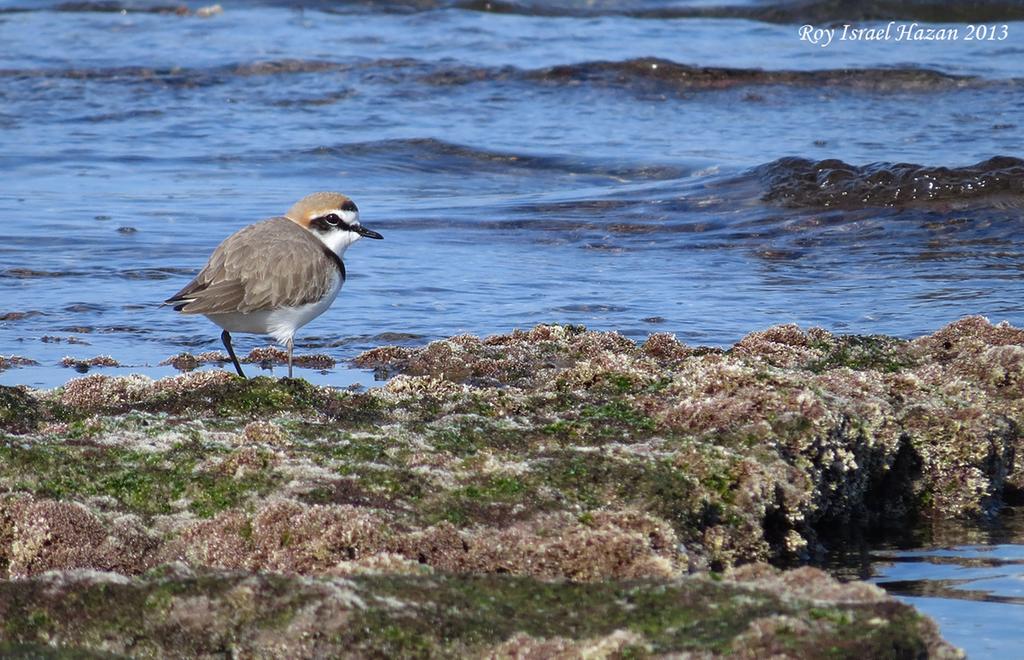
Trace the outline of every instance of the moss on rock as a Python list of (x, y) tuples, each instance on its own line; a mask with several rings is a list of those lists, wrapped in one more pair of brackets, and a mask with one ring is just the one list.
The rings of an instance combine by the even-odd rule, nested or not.
[(37, 441), (28, 443), (12, 440), (0, 440), (0, 482), (13, 491), (59, 500), (86, 500), (92, 498), (108, 498), (118, 510), (147, 517), (187, 510), (200, 517), (208, 517), (228, 507), (238, 505), (248, 497), (266, 494), (278, 479), (268, 465), (255, 465), (249, 470), (238, 470), (238, 457), (224, 448), (192, 442), (175, 443), (164, 451), (151, 451), (83, 442)]
[(12, 433), (24, 433), (37, 427), (43, 416), (41, 400), (24, 387), (13, 387), (0, 385), (0, 431), (6, 431)]
[(190, 517), (207, 518), (228, 510), (254, 516), (261, 498), (274, 495), (309, 506), (357, 506), (380, 518), (382, 525), (406, 535), (446, 521), (461, 531), (539, 525), (551, 514), (640, 511), (669, 525), (685, 550), (676, 565), (725, 567), (757, 560), (803, 561), (822, 550), (831, 529), (852, 523), (871, 525), (931, 516), (985, 516), (999, 509), (1004, 488), (1022, 483), (1015, 463), (1024, 416), (1020, 386), (1024, 379), (1024, 332), (971, 316), (914, 342), (884, 337), (847, 337), (785, 325), (750, 334), (729, 351), (688, 349), (669, 335), (653, 335), (640, 346), (618, 335), (549, 325), (487, 338), (459, 336), (418, 349), (387, 347), (365, 353), (358, 362), (404, 372), (380, 389), (358, 394), (317, 387), (300, 380), (239, 379), (224, 371), (194, 372), (156, 381), (141, 377), (87, 376), (47, 394), (4, 387), (2, 417), (9, 431), (36, 435), (0, 441), (0, 487), (44, 499), (73, 500), (95, 508), (99, 498), (118, 511), (143, 517), (177, 516), (164, 529), (171, 541), (186, 532)]
[(206, 657), (213, 655), (303, 657), (344, 656), (379, 657), (540, 657), (555, 652), (571, 657), (585, 655), (657, 656), (689, 653), (707, 657), (758, 657), (779, 652), (791, 657), (836, 657), (949, 658), (962, 657), (938, 637), (933, 623), (867, 585), (843, 586), (811, 568), (785, 578), (767, 569), (717, 580), (698, 578), (582, 584), (540, 581), (529, 577), (433, 575), (369, 575), (318, 579), (191, 570), (180, 564), (169, 564), (131, 580), (115, 574), (83, 571), (47, 574), (36, 579), (0, 583), (0, 639), (8, 648), (92, 651), (123, 655)]
[[(131, 577), (167, 561), (205, 585), (204, 571), (242, 571), (259, 587), (224, 587), (242, 599), (283, 592), (299, 610), (336, 589), (338, 576), (396, 580), (396, 603), (426, 584), (470, 590), (468, 575), (515, 576), (486, 586), (517, 603), (511, 585), (528, 585), (529, 598), (553, 608), (563, 593), (621, 598), (622, 580), (646, 580), (643, 593), (676, 588), (685, 574), (762, 562), (807, 562), (840, 536), (834, 530), (951, 517), (986, 517), (998, 510), (1008, 489), (1020, 491), (1024, 391), (1024, 331), (971, 316), (920, 339), (843, 336), (785, 325), (750, 334), (727, 351), (686, 347), (668, 334), (653, 335), (640, 346), (620, 336), (569, 326), (546, 326), (485, 338), (459, 336), (415, 348), (382, 347), (364, 354), (356, 362), (397, 374), (384, 387), (356, 394), (289, 379), (239, 379), (223, 370), (196, 371), (169, 378), (87, 376), (48, 393), (0, 387), (0, 576), (42, 581), (47, 571), (104, 570)], [(510, 623), (497, 637), (461, 628), (440, 613), (429, 630), (408, 621), (404, 610), (343, 609), (345, 621), (369, 616), (372, 634), (293, 642), (301, 652), (343, 643), (373, 653), (508, 655), (605, 649), (624, 655), (690, 651), (753, 656), (799, 652), (807, 640), (818, 640), (840, 655), (874, 647), (858, 614), (825, 606), (815, 615), (785, 605), (798, 586), (776, 575), (780, 595), (725, 634), (669, 617), (645, 622), (595, 609), (602, 625)], [(165, 586), (143, 597), (186, 629), (192, 612), (237, 617), (211, 637), (189, 636), (183, 649), (258, 648), (257, 625), (225, 604), (222, 592), (167, 577)], [(138, 648), (81, 639), (80, 647), (115, 653), (154, 654), (178, 638), (172, 630), (153, 628)], [(911, 655), (927, 647), (921, 629), (898, 625), (886, 643)], [(291, 613), (290, 605), (266, 615), (283, 627), (321, 615)], [(40, 632), (57, 620), (48, 604), (35, 625), (23, 612), (19, 625)], [(878, 615), (888, 625), (912, 615), (887, 604)], [(37, 633), (0, 637), (10, 644), (34, 644), (49, 638)], [(155, 577), (129, 581), (132, 589), (149, 590)], [(346, 585), (343, 599), (364, 597)]]

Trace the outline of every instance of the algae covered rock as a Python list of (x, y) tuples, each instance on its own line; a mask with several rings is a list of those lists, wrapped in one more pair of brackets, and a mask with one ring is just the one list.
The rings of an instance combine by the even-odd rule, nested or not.
[(133, 656), (204, 657), (227, 655), (242, 657), (625, 657), (694, 655), (700, 657), (818, 657), (823, 651), (837, 657), (954, 658), (963, 656), (939, 638), (933, 623), (871, 586), (839, 584), (819, 571), (806, 568), (789, 575), (764, 567), (716, 580), (701, 576), (663, 581), (549, 582), (528, 577), (492, 576), (377, 574), (317, 578), (190, 569), (182, 564), (166, 564), (136, 578), (96, 571), (50, 572), (32, 579), (0, 583), (0, 650), (38, 651), (51, 645)]
[[(662, 333), (639, 345), (614, 333), (548, 325), (491, 337), (458, 336), (419, 348), (382, 347), (359, 356), (356, 363), (394, 375), (383, 387), (359, 393), (315, 386), (299, 379), (239, 379), (224, 370), (194, 371), (169, 378), (86, 376), (50, 392), (0, 387), (0, 571), (17, 625), (0, 632), (2, 643), (32, 646), (59, 637), (87, 649), (157, 656), (179, 641), (196, 653), (230, 646), (244, 654), (269, 652), (271, 621), (286, 622), (282, 652), (441, 655), (651, 654), (682, 653), (759, 657), (827, 645), (841, 655), (892, 648), (909, 657), (948, 653), (926, 620), (864, 586), (842, 587), (807, 569), (780, 573), (743, 567), (808, 562), (842, 539), (837, 530), (992, 515), (1023, 481), (1018, 464), (1024, 420), (1024, 331), (971, 316), (919, 339), (849, 336), (785, 325), (750, 334), (729, 350), (689, 347)], [(102, 614), (72, 630), (64, 627), (72, 614), (49, 597), (65, 587), (87, 599), (98, 590), (116, 591), (139, 610)], [(96, 630), (116, 619), (146, 629), (137, 649), (124, 637), (97, 637)], [(573, 598), (594, 606), (572, 622), (552, 614)], [(658, 603), (681, 618), (647, 619), (638, 603)], [(686, 576), (741, 567), (720, 583)], [(702, 605), (684, 611), (657, 599), (667, 594)], [(447, 597), (474, 604), (456, 618)], [(315, 626), (338, 632), (310, 638)], [(220, 622), (202, 633), (206, 619)]]
[(42, 417), (42, 405), (40, 400), (25, 388), (5, 386), (0, 385), (0, 432), (22, 433), (34, 429)]
[[(971, 316), (914, 342), (885, 337), (836, 336), (823, 330), (781, 326), (750, 334), (728, 351), (688, 348), (666, 334), (653, 335), (640, 346), (618, 335), (569, 326), (546, 326), (485, 338), (461, 336), (416, 348), (382, 347), (359, 356), (358, 363), (399, 372), (385, 387), (358, 394), (310, 385), (302, 380), (240, 379), (223, 370), (192, 372), (170, 378), (86, 376), (48, 393), (4, 387), (1, 417), (10, 435), (0, 441), (0, 487), (9, 492), (80, 504), (95, 513), (133, 515), (167, 547), (198, 544), (173, 556), (201, 565), (230, 567), (199, 547), (228, 543), (234, 561), (257, 570), (325, 571), (330, 563), (388, 551), (449, 571), (506, 572), (554, 577), (657, 575), (760, 561), (807, 560), (823, 550), (834, 527), (901, 523), (933, 516), (987, 516), (999, 509), (1004, 489), (1021, 482), (1015, 462), (1024, 418), (1022, 331)], [(260, 523), (273, 507), (289, 507), (295, 549), (302, 546), (302, 525), (349, 535), (348, 521), (366, 519), (379, 538), (309, 550), (320, 559), (269, 561)], [(583, 571), (568, 558), (587, 556), (576, 544), (608, 558)], [(645, 532), (629, 532), (615, 521), (641, 521)]]

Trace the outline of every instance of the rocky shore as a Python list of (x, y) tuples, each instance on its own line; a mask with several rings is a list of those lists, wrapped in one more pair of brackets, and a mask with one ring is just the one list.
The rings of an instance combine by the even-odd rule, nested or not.
[[(382, 347), (360, 355), (356, 364), (391, 375), (385, 386), (360, 393), (315, 387), (302, 380), (240, 379), (223, 370), (193, 371), (165, 379), (87, 375), (52, 391), (0, 388), (0, 653), (42, 653), (52, 648), (142, 656), (357, 656), (624, 657), (686, 653), (698, 656), (958, 657), (928, 619), (863, 582), (842, 585), (808, 564), (839, 542), (840, 532), (948, 518), (986, 518), (1024, 490), (1017, 463), (1024, 420), (1024, 331), (971, 316), (911, 342), (884, 336), (843, 336), (785, 325), (750, 334), (728, 350), (688, 347), (661, 333), (638, 345), (616, 334), (552, 325), (486, 338), (458, 336), (419, 348)], [(178, 356), (175, 362), (189, 369), (213, 358)]]

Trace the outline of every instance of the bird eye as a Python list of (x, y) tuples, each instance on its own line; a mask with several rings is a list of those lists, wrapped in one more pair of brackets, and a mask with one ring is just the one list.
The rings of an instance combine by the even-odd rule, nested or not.
[(333, 226), (337, 226), (341, 221), (338, 215), (332, 213), (332, 214), (327, 215), (325, 219), (326, 219), (327, 223)]

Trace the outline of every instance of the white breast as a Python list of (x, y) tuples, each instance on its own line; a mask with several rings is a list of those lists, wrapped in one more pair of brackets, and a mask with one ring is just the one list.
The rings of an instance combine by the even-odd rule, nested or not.
[(236, 313), (208, 315), (208, 318), (222, 328), (230, 332), (264, 334), (270, 334), (278, 343), (285, 344), (293, 338), (297, 330), (319, 316), (331, 306), (341, 289), (343, 281), (339, 273), (335, 273), (331, 287), (323, 298), (316, 302), (294, 307), (284, 307), (247, 313)]

